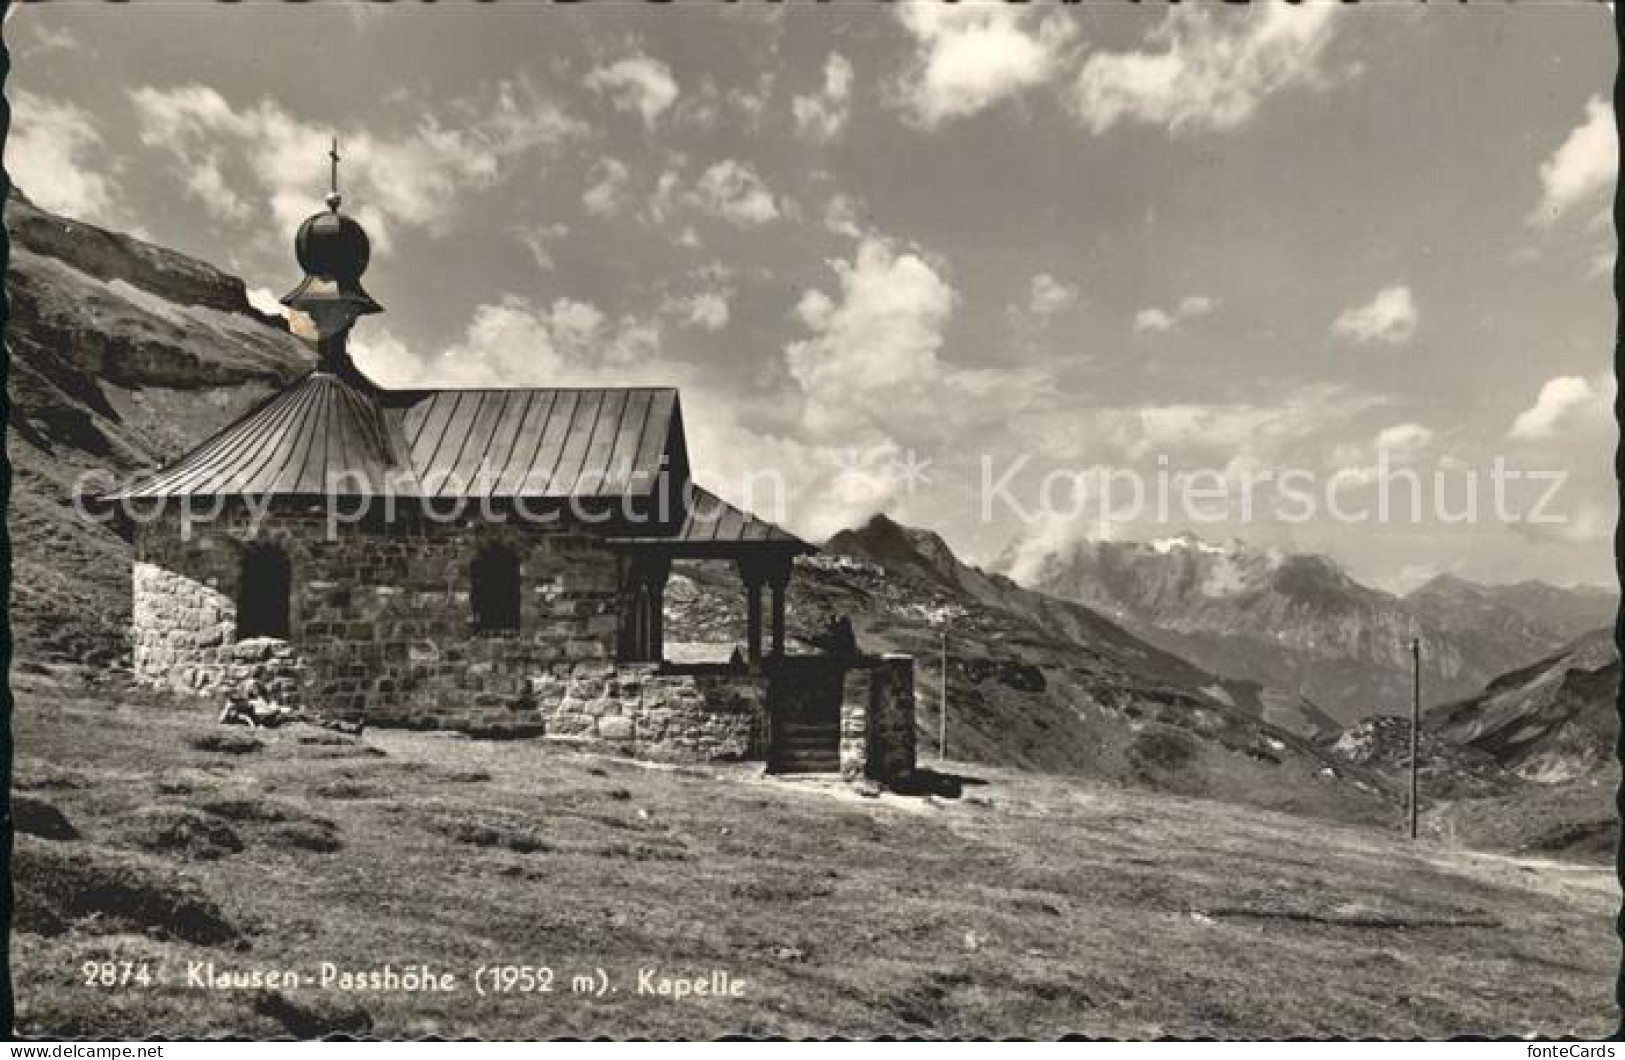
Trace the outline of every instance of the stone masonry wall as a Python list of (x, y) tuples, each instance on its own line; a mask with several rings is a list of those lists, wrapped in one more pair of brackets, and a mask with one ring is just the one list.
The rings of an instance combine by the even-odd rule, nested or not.
[(869, 777), (891, 784), (915, 772), (917, 762), (917, 739), (913, 657), (902, 654), (885, 654), (873, 666), (870, 704), (868, 752), (866, 766)]
[[(234, 507), (183, 535), (177, 514), (137, 527), (134, 578), (134, 672), (143, 680), (194, 694), (217, 695), (238, 662), (235, 634), (239, 569), (248, 546), (273, 543), (288, 555), (292, 569), (289, 642), (302, 668), (304, 709), (316, 717), (372, 724), (459, 729), (489, 735), (524, 735), (541, 731), (528, 679), (552, 667), (587, 662), (606, 664), (614, 658), (617, 624), (619, 559), (588, 536), (562, 527), (515, 523), (484, 526), (399, 519), (383, 527), (339, 524), (332, 534), (322, 507), (293, 507), (283, 504), (258, 519), (245, 506)], [(522, 589), (520, 629), (513, 632), (475, 632), (469, 600), (469, 564), (483, 544), (494, 541), (510, 547), (519, 558)]]
[(841, 709), (840, 754), (841, 775), (848, 780), (866, 778), (890, 785), (906, 778), (917, 768), (913, 658), (906, 655), (890, 654), (858, 660), (845, 674)]
[(905, 655), (796, 657), (785, 661), (785, 673), (770, 683), (766, 674), (722, 668), (677, 672), (652, 663), (563, 667), (531, 681), (531, 694), (544, 721), (547, 736), (631, 756), (660, 761), (756, 760), (766, 758), (772, 714), (804, 709), (798, 698), (830, 694), (840, 696), (840, 767), (846, 779), (866, 778), (889, 784), (906, 778), (917, 768), (913, 659)]
[(547, 736), (641, 758), (660, 761), (703, 761), (756, 759), (764, 755), (765, 684), (760, 677), (744, 672), (664, 672), (657, 663), (627, 663), (611, 666), (588, 664), (560, 668), (531, 682), (532, 696), (543, 719)]

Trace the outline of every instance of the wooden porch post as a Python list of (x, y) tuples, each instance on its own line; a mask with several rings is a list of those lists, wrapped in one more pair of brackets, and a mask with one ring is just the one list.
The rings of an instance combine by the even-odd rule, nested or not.
[(633, 555), (629, 559), (623, 583), (621, 658), (629, 662), (659, 662), (663, 660), (663, 612), (664, 594), (670, 570), (670, 557), (655, 555)]
[(787, 557), (780, 561), (775, 561), (768, 573), (768, 582), (771, 593), (771, 655), (775, 658), (781, 658), (785, 651), (786, 627), (786, 590), (791, 572), (791, 565)]
[(670, 557), (650, 557), (648, 563), (647, 626), (648, 661), (659, 662), (664, 661), (663, 619), (664, 595), (670, 572)]
[(762, 656), (762, 591), (765, 572), (757, 562), (741, 558), (738, 562), (738, 567), (746, 589), (747, 617), (747, 660), (752, 668), (759, 667)]

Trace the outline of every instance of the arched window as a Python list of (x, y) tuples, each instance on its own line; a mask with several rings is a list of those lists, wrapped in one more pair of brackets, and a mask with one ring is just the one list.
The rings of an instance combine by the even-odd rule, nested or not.
[(291, 563), (282, 549), (271, 546), (253, 546), (244, 554), (240, 567), (237, 598), (237, 635), (239, 640), (260, 637), (288, 638), (290, 626)]
[(470, 567), (472, 624), (475, 630), (481, 632), (515, 631), (519, 629), (521, 592), (519, 562), (513, 551), (498, 545), (486, 545), (478, 552)]

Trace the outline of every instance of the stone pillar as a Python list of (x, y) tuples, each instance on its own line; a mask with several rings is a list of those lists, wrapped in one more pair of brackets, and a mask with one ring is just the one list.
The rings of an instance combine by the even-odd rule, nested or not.
[(872, 757), (871, 738), (871, 702), (873, 694), (872, 676), (866, 667), (860, 664), (847, 670), (842, 677), (842, 699), (840, 710), (839, 764), (842, 778), (851, 781), (869, 776)]
[(869, 726), (866, 769), (869, 776), (889, 785), (905, 779), (915, 771), (917, 760), (917, 739), (915, 719), (914, 662), (912, 656), (896, 653), (883, 654), (873, 670), (868, 720)]

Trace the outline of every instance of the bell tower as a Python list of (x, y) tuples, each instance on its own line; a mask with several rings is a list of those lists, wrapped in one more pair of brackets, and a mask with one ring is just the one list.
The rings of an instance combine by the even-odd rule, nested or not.
[(349, 331), (360, 316), (382, 312), (382, 308), (362, 287), (361, 280), (370, 259), (370, 240), (359, 223), (339, 211), (342, 201), (338, 180), (338, 143), (335, 137), (329, 153), (331, 190), (326, 200), (327, 210), (312, 215), (300, 226), (295, 238), (296, 258), (305, 275), (298, 285), (280, 301), (309, 321), (307, 337), (315, 339), (318, 357), (317, 371), (349, 376), (356, 373), (346, 348)]

